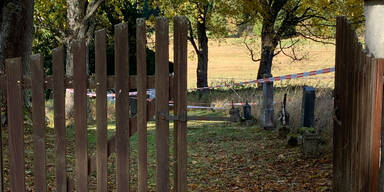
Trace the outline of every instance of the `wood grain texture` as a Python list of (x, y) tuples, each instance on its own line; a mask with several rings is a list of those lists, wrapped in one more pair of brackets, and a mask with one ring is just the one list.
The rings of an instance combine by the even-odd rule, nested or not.
[(169, 100), (169, 80), (168, 76), (169, 54), (168, 46), (169, 44), (169, 27), (168, 20), (164, 17), (157, 17), (155, 26), (156, 36), (156, 44), (155, 65), (156, 79), (155, 83), (156, 91), (156, 153), (157, 160), (156, 185), (156, 192), (169, 192), (169, 121), (165, 119), (159, 117), (159, 113), (165, 114), (169, 114), (169, 108), (168, 104)]
[[(188, 21), (186, 17), (175, 17), (174, 22), (174, 59), (176, 68), (175, 75), (177, 91), (176, 92), (177, 97), (175, 105), (175, 109), (176, 113), (179, 117), (187, 117), (187, 41)], [(176, 173), (175, 188), (177, 192), (183, 192), (187, 191), (187, 125), (187, 120), (179, 120), (175, 122), (176, 136), (175, 134), (176, 150)]]
[(337, 18), (336, 49), (335, 103), (334, 126), (334, 137), (333, 190), (342, 192), (357, 191), (377, 191), (378, 185), (379, 154), (381, 129), (382, 97), (383, 84), (382, 80), (383, 70), (383, 62), (373, 58), (364, 52), (352, 27), (344, 17)]
[(147, 86), (146, 51), (146, 28), (144, 19), (137, 19), (136, 25), (136, 29), (137, 61), (137, 120), (138, 140), (139, 144), (138, 145), (138, 192), (144, 192), (148, 191), (147, 182), (147, 176), (148, 178), (147, 169), (147, 163), (148, 165), (147, 156), (147, 96), (146, 91)]
[(45, 111), (44, 83), (44, 63), (42, 55), (33, 55), (31, 58), (31, 68), (32, 90), (32, 109), (33, 131), (34, 155), (34, 164), (35, 190), (41, 192), (47, 191), (46, 174), (46, 164), (45, 141), (46, 134)]
[(66, 166), (65, 153), (66, 155), (66, 144), (65, 139), (66, 135), (65, 118), (65, 95), (64, 80), (65, 74), (64, 67), (65, 69), (64, 58), (64, 49), (61, 47), (53, 50), (53, 87), (54, 119), (54, 123), (56, 138), (56, 144), (55, 142), (56, 150), (55, 170), (56, 174), (56, 190), (59, 192), (67, 192)]
[(100, 30), (95, 33), (95, 58), (96, 94), (96, 111), (97, 143), (97, 153), (96, 151), (97, 159), (96, 167), (97, 171), (97, 192), (103, 192), (108, 190), (107, 187), (108, 170), (107, 163), (108, 158), (107, 149), (108, 151), (107, 142), (108, 137), (107, 132), (107, 68), (106, 45), (106, 30)]
[(115, 26), (115, 61), (116, 89), (115, 87), (116, 93), (116, 141), (117, 163), (116, 169), (117, 179), (117, 192), (127, 192), (130, 190), (129, 183), (130, 178), (129, 169), (130, 165), (129, 158), (129, 153), (130, 149), (129, 142), (129, 119), (128, 117), (130, 109), (129, 100), (129, 56), (128, 33), (128, 23), (123, 23)]
[(8, 138), (9, 146), (10, 182), (10, 187), (11, 191), (16, 192), (25, 192), (24, 160), (24, 127), (22, 91), (21, 83), (22, 77), (22, 63), (21, 58), (16, 58), (14, 59), (8, 59), (5, 61), (6, 65), (7, 79), (7, 98), (8, 120), (8, 124), (9, 136)]
[(83, 39), (78, 41), (73, 44), (74, 58), (73, 56), (74, 70), (74, 115), (75, 137), (76, 149), (75, 147), (76, 165), (76, 191), (88, 191), (88, 166), (87, 143), (88, 138), (87, 129), (87, 88), (86, 61), (86, 51), (85, 40)]

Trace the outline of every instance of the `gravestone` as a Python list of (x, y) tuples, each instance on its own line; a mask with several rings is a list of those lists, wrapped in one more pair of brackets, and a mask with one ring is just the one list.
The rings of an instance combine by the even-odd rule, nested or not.
[(301, 117), (302, 123), (302, 127), (313, 127), (314, 122), (314, 118), (315, 100), (316, 97), (315, 92), (315, 88), (309, 86), (305, 86), (303, 89), (302, 106), (302, 119)]
[(303, 150), (305, 157), (318, 157), (321, 153), (322, 152), (321, 147), (321, 140), (318, 134), (314, 133), (304, 133), (303, 138), (302, 144)]
[(230, 121), (233, 122), (240, 122), (241, 118), (240, 117), (240, 110), (236, 108), (235, 109), (233, 105), (229, 112), (230, 114)]
[[(261, 113), (261, 123), (264, 129), (270, 130), (275, 128), (274, 121), (274, 115), (273, 96), (273, 82), (267, 82), (263, 83), (263, 105)], [(264, 78), (268, 78), (273, 76), (270, 74), (266, 74), (265, 73)]]
[(243, 109), (244, 119), (247, 120), (252, 120), (251, 106), (249, 104), (247, 100), (244, 106), (243, 105)]

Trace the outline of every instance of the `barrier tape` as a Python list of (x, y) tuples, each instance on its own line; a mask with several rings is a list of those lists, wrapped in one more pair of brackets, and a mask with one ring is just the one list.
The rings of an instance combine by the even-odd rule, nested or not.
[[(226, 108), (224, 107), (215, 107), (201, 106), (196, 106), (188, 105), (187, 108), (190, 109), (207, 109), (222, 110), (226, 110)], [(173, 106), (175, 105), (170, 103), (169, 106)]]
[(227, 88), (235, 86), (243, 85), (247, 85), (259, 83), (273, 82), (278, 81), (286, 80), (295, 79), (323, 74), (324, 74), (336, 71), (334, 67), (331, 68), (327, 68), (313, 71), (307, 72), (298, 73), (294, 74), (286, 75), (275, 77), (266, 78), (255, 80), (248, 81), (235, 83), (219, 85), (215, 86), (198, 88), (193, 88), (187, 90), (191, 91), (202, 90), (210, 89), (223, 88)]
[[(266, 78), (255, 80), (241, 82), (228, 84), (224, 84), (215, 86), (198, 88), (191, 88), (187, 90), (189, 91), (204, 90), (208, 89), (225, 88), (242, 85), (247, 85), (259, 83), (273, 82), (278, 81), (286, 80), (295, 79), (313, 76), (323, 74), (330, 73), (335, 71), (334, 67), (330, 68), (328, 68), (307, 72), (298, 73), (294, 74), (286, 75), (275, 77)], [(94, 92), (90, 92), (86, 94), (91, 97), (96, 97), (96, 93)], [(107, 97), (116, 97), (115, 93), (109, 93), (108, 92)], [(129, 92), (129, 96), (133, 96), (137, 95), (137, 92)], [(153, 90), (149, 90), (148, 89), (147, 94), (153, 94), (154, 92)], [(72, 93), (75, 91), (72, 89), (68, 89), (65, 91)]]

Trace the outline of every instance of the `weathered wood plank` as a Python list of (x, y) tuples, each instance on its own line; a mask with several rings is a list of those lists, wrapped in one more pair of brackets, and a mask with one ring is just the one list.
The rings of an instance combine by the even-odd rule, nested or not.
[(88, 166), (87, 143), (87, 103), (86, 65), (86, 51), (85, 40), (83, 39), (76, 42), (72, 45), (74, 53), (73, 61), (74, 69), (74, 120), (76, 144), (75, 152), (76, 158), (76, 191), (88, 191)]
[(128, 23), (123, 23), (115, 26), (115, 58), (116, 90), (116, 141), (117, 163), (117, 192), (129, 192), (129, 182), (130, 178), (129, 169), (130, 165), (129, 158), (129, 127), (129, 118), (126, 117), (129, 113), (129, 56), (128, 33)]
[(106, 39), (106, 34), (105, 30), (100, 30), (95, 33), (95, 65), (96, 87), (96, 116), (97, 138), (97, 153), (96, 151), (97, 159), (97, 191), (102, 192), (107, 191), (107, 181), (108, 175), (107, 162), (108, 158), (107, 149), (108, 151), (107, 142), (108, 137), (107, 132), (107, 74)]
[(168, 46), (169, 40), (169, 29), (168, 20), (164, 17), (157, 17), (155, 26), (156, 36), (156, 43), (155, 47), (156, 51), (155, 60), (156, 65), (155, 69), (156, 73), (156, 79), (155, 83), (156, 91), (156, 146), (157, 165), (156, 188), (156, 192), (169, 192), (169, 121), (165, 119), (160, 119), (159, 116), (160, 113), (167, 115), (169, 114), (169, 108), (168, 104), (169, 100), (169, 80), (168, 76), (169, 54)]
[(342, 122), (342, 112), (341, 105), (342, 99), (341, 99), (343, 95), (341, 91), (342, 68), (341, 63), (342, 65), (342, 46), (343, 38), (344, 21), (342, 17), (337, 17), (336, 37), (336, 41), (335, 74), (335, 90), (334, 109), (335, 113), (334, 116), (334, 120), (333, 149), (333, 190), (337, 191), (341, 191), (340, 187), (343, 183), (342, 179), (343, 176), (342, 163), (340, 160), (342, 157), (343, 134), (341, 120)]
[(16, 192), (25, 192), (24, 159), (24, 137), (23, 110), (22, 89), (21, 85), (22, 77), (22, 63), (21, 58), (16, 58), (14, 59), (8, 59), (5, 61), (6, 65), (7, 79), (7, 106), (8, 112), (9, 148), (10, 177), (10, 187), (11, 191)]
[[(176, 96), (177, 94), (176, 106), (175, 110), (177, 115), (183, 117), (187, 117), (187, 42), (188, 20), (184, 17), (175, 17), (174, 22), (174, 58), (175, 64), (177, 71), (175, 71), (175, 79), (177, 79), (177, 83), (176, 85), (177, 89)], [(176, 191), (181, 192), (187, 191), (187, 176), (186, 172), (187, 166), (187, 121), (176, 121), (175, 124), (176, 133), (175, 137), (177, 149), (176, 164), (176, 176), (175, 187)]]
[(146, 73), (147, 75), (146, 62), (146, 27), (144, 19), (137, 19), (136, 26), (137, 51), (137, 93), (138, 91), (137, 100), (137, 120), (138, 140), (139, 144), (138, 145), (138, 192), (144, 192), (148, 191), (147, 182), (147, 176), (148, 178), (147, 169), (147, 114), (147, 97), (146, 92), (147, 82)]
[(47, 191), (46, 174), (46, 164), (45, 141), (46, 134), (45, 111), (44, 84), (44, 63), (42, 55), (33, 55), (31, 58), (31, 67), (32, 91), (32, 108), (33, 130), (34, 152), (34, 168), (35, 190), (41, 192)]
[(370, 183), (371, 187), (371, 191), (378, 191), (379, 171), (378, 173), (379, 168), (380, 150), (381, 135), (382, 101), (383, 87), (382, 80), (384, 59), (374, 59), (372, 63), (374, 70), (372, 74), (372, 90), (373, 94), (372, 101), (372, 115), (371, 119), (372, 123), (372, 129), (371, 144), (372, 148), (371, 167), (370, 166), (371, 172), (371, 181)]
[(56, 138), (56, 158), (55, 162), (56, 176), (56, 187), (58, 192), (67, 192), (66, 166), (65, 153), (66, 155), (66, 144), (65, 139), (66, 135), (65, 118), (65, 95), (64, 78), (65, 74), (64, 67), (65, 67), (64, 60), (64, 49), (61, 47), (53, 50), (53, 94), (54, 102), (54, 123)]

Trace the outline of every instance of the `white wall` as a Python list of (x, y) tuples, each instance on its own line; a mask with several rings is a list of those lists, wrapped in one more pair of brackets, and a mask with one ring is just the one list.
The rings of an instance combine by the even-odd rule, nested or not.
[(376, 58), (384, 58), (384, 1), (377, 0), (379, 1), (373, 1), (365, 2), (364, 9), (364, 13), (366, 21), (365, 25), (366, 29), (365, 36), (365, 44), (368, 51)]

